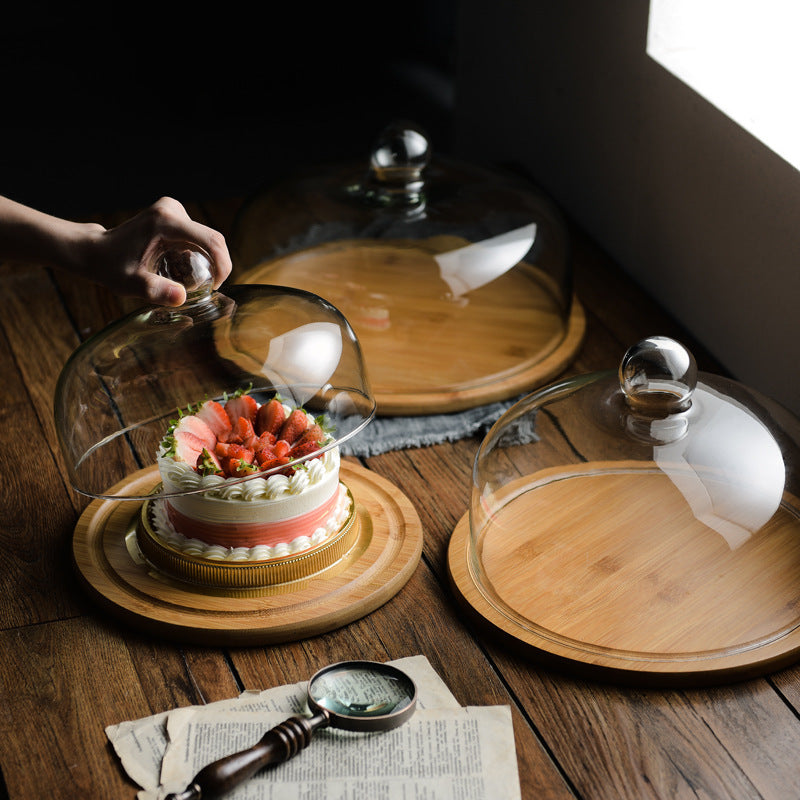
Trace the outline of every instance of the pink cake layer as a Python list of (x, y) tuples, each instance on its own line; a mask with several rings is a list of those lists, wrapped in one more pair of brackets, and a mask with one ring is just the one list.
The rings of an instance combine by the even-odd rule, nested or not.
[(219, 545), (230, 548), (239, 547), (254, 547), (258, 545), (265, 545), (273, 547), (281, 543), (290, 542), (301, 536), (311, 537), (318, 528), (324, 527), (335, 510), (339, 495), (338, 491), (321, 506), (314, 510), (287, 520), (270, 523), (235, 523), (215, 524), (187, 517), (176, 510), (167, 501), (167, 510), (169, 518), (175, 530), (190, 539), (198, 539), (210, 545)]

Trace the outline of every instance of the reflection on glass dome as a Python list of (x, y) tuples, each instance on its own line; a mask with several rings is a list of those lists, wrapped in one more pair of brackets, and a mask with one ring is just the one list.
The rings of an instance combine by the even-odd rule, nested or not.
[(785, 467), (780, 448), (769, 430), (743, 406), (709, 387), (699, 384), (693, 394), (692, 403), (696, 420), (691, 426), (690, 435), (675, 443), (654, 446), (654, 460), (680, 491), (697, 519), (723, 536), (731, 548), (738, 547), (766, 524), (779, 508), (785, 486)]
[(318, 393), (328, 382), (333, 375), (341, 359), (343, 347), (340, 328), (337, 324), (322, 322), (307, 324), (273, 338), (269, 343), (268, 354), (261, 371), (270, 381), (278, 394), (290, 399), (297, 405), (302, 406)]
[(778, 641), (800, 625), (800, 424), (765, 398), (730, 380), (697, 372), (693, 358), (675, 342), (656, 336), (630, 349), (618, 371), (599, 372), (555, 383), (519, 401), (491, 428), (476, 456), (469, 520), (469, 576), (485, 601), (506, 620), (506, 628), (532, 640), (555, 642), (573, 652), (614, 654), (614, 658), (643, 663), (692, 661), (746, 652)]
[(536, 235), (536, 223), (531, 224), (482, 241), (433, 256), (439, 266), (441, 278), (448, 284), (453, 299), (457, 299), (470, 292), (495, 280), (519, 263), (531, 249)]
[(249, 392), (261, 404), (277, 394), (291, 407), (303, 407), (308, 413), (324, 418), (329, 433), (339, 445), (360, 431), (373, 418), (376, 406), (369, 385), (358, 340), (343, 314), (328, 302), (309, 292), (278, 286), (257, 285), (225, 286), (225, 294), (213, 291), (207, 281), (188, 294), (187, 302), (178, 309), (149, 308), (132, 313), (88, 340), (74, 352), (59, 378), (55, 401), (56, 426), (72, 487), (90, 497), (146, 499), (123, 489), (130, 475), (155, 463), (158, 450), (167, 430), (179, 417), (208, 400), (222, 401), (241, 392)]
[(557, 376), (573, 357), (585, 331), (585, 313), (574, 295), (569, 231), (558, 209), (528, 181), (471, 164), (434, 156), (423, 131), (399, 122), (383, 131), (368, 163), (344, 164), (326, 170), (314, 169), (288, 178), (253, 199), (237, 221), (234, 249), (238, 267), (233, 279), (243, 283), (265, 283), (308, 289), (338, 307), (354, 327), (365, 355), (380, 414), (388, 416), (458, 411), (518, 395)]

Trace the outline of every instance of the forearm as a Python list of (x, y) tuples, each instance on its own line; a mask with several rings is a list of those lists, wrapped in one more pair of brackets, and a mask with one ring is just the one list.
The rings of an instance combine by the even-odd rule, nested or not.
[(210, 256), (216, 289), (225, 280), (232, 268), (230, 256), (222, 234), (191, 219), (179, 202), (165, 196), (134, 217), (109, 230), (98, 224), (74, 222), (49, 215), (0, 196), (0, 261), (14, 260), (58, 268), (88, 279), (122, 295), (134, 296), (159, 304), (177, 306), (186, 300), (186, 292), (182, 285), (157, 274), (152, 256), (159, 246), (169, 243), (194, 244)]
[(75, 273), (82, 273), (87, 259), (87, 250), (105, 229), (101, 226), (93, 223), (80, 223), (58, 218), (28, 207), (0, 195), (0, 260), (5, 261), (11, 260), (65, 269)]

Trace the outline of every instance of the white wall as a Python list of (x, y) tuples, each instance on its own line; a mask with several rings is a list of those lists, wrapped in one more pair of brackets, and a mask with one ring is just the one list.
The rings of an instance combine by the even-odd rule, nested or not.
[(596, 0), (555, 2), (499, 0), (489, 3), (461, 0), (458, 45), (456, 149), (463, 156), (482, 161), (519, 162), (554, 199), (739, 380), (775, 398), (800, 416), (800, 173), (646, 55), (648, 4), (643, 0)]

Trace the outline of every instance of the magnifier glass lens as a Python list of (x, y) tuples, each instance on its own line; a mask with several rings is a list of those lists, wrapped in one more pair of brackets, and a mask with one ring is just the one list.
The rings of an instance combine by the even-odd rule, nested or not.
[(320, 706), (338, 715), (360, 718), (382, 716), (396, 713), (409, 706), (415, 700), (415, 688), (413, 682), (402, 673), (384, 665), (356, 666), (343, 665), (319, 673), (312, 681), (309, 687), (309, 697)]
[(396, 667), (371, 661), (350, 661), (332, 665), (321, 670), (312, 677), (308, 687), (308, 704), (314, 715), (310, 717), (291, 717), (269, 731), (255, 745), (214, 762), (203, 768), (184, 792), (169, 795), (167, 800), (199, 800), (203, 797), (216, 797), (246, 780), (267, 765), (280, 763), (290, 758), (310, 743), (315, 730), (329, 726), (349, 731), (372, 732), (387, 731), (398, 727), (410, 718), (416, 705), (416, 688), (412, 679)]

